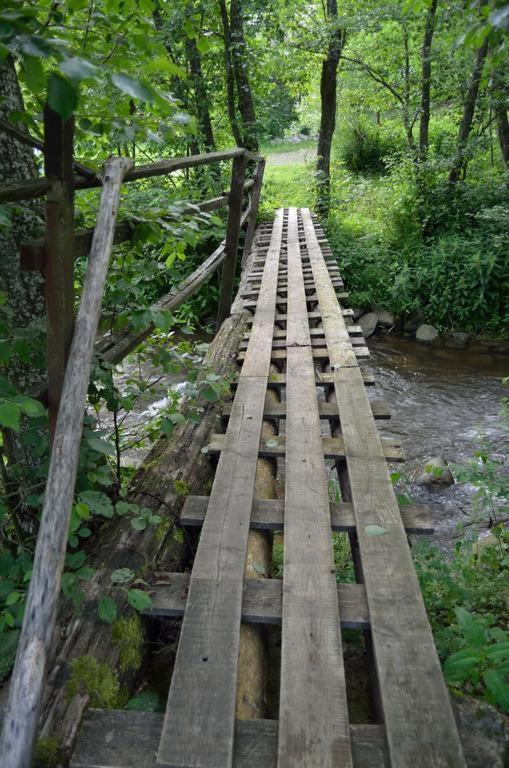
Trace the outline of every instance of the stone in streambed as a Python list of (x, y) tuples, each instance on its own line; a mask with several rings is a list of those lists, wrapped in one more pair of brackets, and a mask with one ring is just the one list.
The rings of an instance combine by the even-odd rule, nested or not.
[(363, 332), (364, 337), (367, 338), (371, 336), (375, 330), (377, 326), (378, 322), (378, 315), (372, 312), (361, 316), (357, 321), (361, 328)]
[(386, 328), (390, 328), (394, 326), (395, 322), (395, 318), (393, 313), (387, 310), (381, 310), (377, 312), (377, 314), (379, 323), (382, 327)]
[(404, 329), (406, 333), (410, 334), (414, 334), (422, 323), (424, 322), (424, 317), (423, 313), (419, 309), (406, 317), (404, 325)]
[(464, 332), (456, 332), (450, 335), (444, 337), (444, 345), (449, 348), (459, 349), (463, 349), (467, 347), (469, 343), (470, 337), (468, 333)]
[(421, 474), (416, 479), (416, 484), (423, 486), (450, 486), (454, 484), (454, 478), (445, 460), (439, 456), (433, 456), (423, 466)]
[(416, 332), (416, 340), (422, 343), (426, 343), (431, 344), (438, 338), (438, 331), (431, 325), (427, 324), (423, 324), (419, 326)]

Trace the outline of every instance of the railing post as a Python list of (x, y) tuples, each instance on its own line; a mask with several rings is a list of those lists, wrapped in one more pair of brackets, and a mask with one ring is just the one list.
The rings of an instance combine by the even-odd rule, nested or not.
[(251, 209), (249, 215), (248, 224), (243, 253), (242, 263), (244, 263), (248, 256), (252, 245), (255, 231), (262, 185), (265, 166), (265, 158), (259, 158), (257, 165), (254, 180), (255, 182), (252, 190), (251, 205)]
[(54, 433), (65, 373), (66, 363), (72, 337), (74, 321), (74, 177), (73, 154), (74, 117), (64, 120), (46, 104), (44, 111), (44, 143), (45, 175), (52, 185), (47, 195), (46, 212), (45, 271), (45, 288), (47, 323), (47, 355), (49, 419), (51, 440)]
[(230, 313), (232, 300), (240, 226), (242, 207), (243, 191), (247, 158), (243, 153), (233, 159), (229, 201), (229, 208), (225, 247), (226, 255), (223, 264), (217, 322), (218, 328)]

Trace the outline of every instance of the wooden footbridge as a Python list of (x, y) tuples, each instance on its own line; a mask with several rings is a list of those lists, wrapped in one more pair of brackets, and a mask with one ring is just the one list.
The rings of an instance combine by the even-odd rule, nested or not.
[[(322, 230), (308, 209), (279, 209), (272, 224), (262, 225), (246, 258), (238, 301), (253, 314), (238, 354), (239, 370), (233, 402), (225, 404), (226, 432), (210, 436), (208, 453), (219, 457), (210, 496), (188, 496), (182, 512), (180, 524), (202, 528), (191, 574), (171, 574), (152, 590), (152, 617), (183, 617), (165, 714), (92, 709), (85, 716), (71, 763), (72, 768), (273, 768), (459, 768), (466, 765), (411, 557), (406, 534), (430, 531), (424, 512), (415, 506), (399, 509), (386, 462), (403, 460), (402, 447), (380, 437), (374, 419), (388, 417), (386, 409), (366, 394), (374, 379), (358, 365), (368, 354), (359, 328), (352, 324), (351, 311), (343, 306), (343, 283)], [(36, 566), (4, 731), (5, 767), (28, 766), (32, 749), (23, 745), (23, 729), (30, 720), (33, 740), (39, 705), (34, 690), (41, 691), (58, 594), (58, 580), (67, 538), (58, 535), (61, 554)], [(77, 338), (85, 336), (89, 367), (95, 330), (87, 321), (91, 304), (86, 285), (67, 368), (46, 495), (48, 526), (42, 530), (38, 547), (55, 553), (57, 524), (50, 514), (71, 502), (58, 469), (76, 454), (81, 425), (71, 419), (82, 409), (88, 372)], [(239, 715), (238, 696), (242, 627), (281, 624), (279, 718), (270, 720)], [(377, 723), (350, 724), (341, 628), (362, 629), (371, 660)], [(284, 531), (284, 578), (245, 578), (250, 538), (252, 531)], [(103, 184), (104, 222), (98, 220), (91, 251), (92, 266), (111, 250), (122, 178), (134, 172), (125, 163), (110, 168)], [(235, 264), (246, 156), (242, 149), (222, 154), (235, 159), (224, 265)], [(332, 546), (332, 531), (348, 531), (357, 583), (338, 584)], [(256, 496), (260, 457), (277, 461), (284, 483), (284, 499)], [(329, 473), (334, 466), (341, 491), (341, 503), (330, 503)], [(228, 312), (234, 273), (223, 277), (222, 305)], [(250, 219), (249, 245), (253, 234), (256, 208)], [(104, 287), (107, 259), (98, 278)], [(278, 425), (278, 430), (264, 430), (267, 421)], [(48, 616), (42, 631), (36, 616)]]
[[(176, 574), (155, 591), (153, 616), (184, 616), (165, 716), (130, 712), (91, 712), (86, 719), (72, 764), (73, 768), (172, 766), (202, 768), (251, 767), (420, 768), (464, 766), (461, 747), (407, 543), (407, 530), (417, 532), (427, 527), (420, 510), (411, 507), (402, 519), (386, 463), (403, 459), (400, 446), (380, 438), (373, 417), (387, 414), (368, 399), (365, 386), (374, 382), (357, 365), (367, 352), (364, 341), (341, 302), (343, 284), (322, 232), (307, 209), (278, 211), (272, 227), (263, 229), (242, 293), (245, 305), (254, 311), (251, 328), (239, 357), (241, 364), (234, 401), (224, 409), (229, 421), (225, 435), (212, 435), (208, 451), (220, 454), (210, 497), (188, 497), (181, 522), (203, 527), (190, 577)], [(281, 675), (278, 720), (235, 720), (241, 622), (282, 624)], [(379, 725), (349, 725), (340, 627), (364, 629), (373, 652), (381, 718)], [(249, 526), (270, 530), (284, 529), (284, 571), (283, 580), (245, 580)], [(284, 462), (285, 500), (261, 501), (254, 496), (258, 457), (280, 457)], [(332, 549), (332, 530), (350, 531), (359, 584), (337, 584)], [(327, 459), (345, 467), (341, 485), (344, 502), (330, 508)], [(282, 434), (264, 440), (261, 425), (264, 419), (284, 418)], [(285, 394), (280, 405), (271, 404), (266, 395), (273, 387)], [(281, 373), (273, 373), (272, 362), (281, 367)]]

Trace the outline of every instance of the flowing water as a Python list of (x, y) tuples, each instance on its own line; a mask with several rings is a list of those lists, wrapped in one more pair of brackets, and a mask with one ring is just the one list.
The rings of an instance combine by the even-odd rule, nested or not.
[(499, 410), (501, 398), (508, 394), (508, 387), (502, 384), (502, 378), (509, 375), (509, 357), (506, 351), (489, 346), (477, 345), (466, 350), (460, 350), (430, 347), (406, 338), (387, 335), (371, 338), (368, 343), (371, 352), (370, 367), (374, 372), (377, 386), (373, 388), (373, 397), (383, 397), (390, 407), (392, 417), (390, 421), (381, 423), (383, 433), (401, 441), (407, 456), (402, 472), (408, 477), (408, 492), (413, 500), (429, 505), (435, 528), (434, 542), (449, 549), (458, 533), (457, 523), (467, 522), (474, 489), (468, 485), (456, 484), (447, 488), (430, 488), (416, 485), (415, 480), (430, 457), (439, 455), (452, 464), (461, 464), (473, 455), (477, 445), (476, 437), (481, 429), (498, 450), (507, 439), (500, 426)]

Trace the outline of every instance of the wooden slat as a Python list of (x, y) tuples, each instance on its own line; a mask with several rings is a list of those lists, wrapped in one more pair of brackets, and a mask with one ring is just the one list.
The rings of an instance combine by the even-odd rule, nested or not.
[[(354, 349), (348, 341), (348, 353), (351, 357), (358, 358), (364, 358), (369, 357), (369, 348), (362, 346), (356, 346)], [(322, 348), (312, 348), (313, 359), (318, 360), (330, 361), (331, 354), (329, 348), (324, 347)], [(287, 360), (287, 349), (275, 349), (271, 351), (271, 359), (275, 361)], [(240, 362), (245, 359), (246, 354), (247, 353), (240, 351), (236, 359)], [(337, 360), (338, 351), (337, 349), (332, 350), (332, 358)], [(346, 343), (343, 346), (343, 355), (347, 352)]]
[(233, 736), (243, 579), (264, 402), (269, 371), (283, 215), (281, 210), (276, 217), (264, 271), (264, 277), (249, 346), (238, 384), (235, 399), (213, 485), (206, 518), (196, 554), (190, 583), (187, 609), (184, 616), (157, 759), (162, 766), (204, 768), (229, 768), (233, 758)]
[(279, 714), (278, 768), (353, 766), (341, 640), (338, 601), (332, 546), (327, 477), (322, 446), (316, 387), (299, 246), (297, 236), (297, 209), (290, 209), (288, 225), (288, 277), (286, 462), (285, 469), (285, 529), (282, 630), (281, 675)]
[[(316, 335), (311, 338), (311, 345), (315, 348), (325, 348), (325, 339)], [(286, 338), (274, 338), (272, 345), (272, 349), (285, 349), (287, 345)], [(364, 337), (354, 336), (350, 336), (350, 343), (355, 347), (365, 346), (366, 344)], [(248, 340), (240, 342), (240, 350), (243, 351), (247, 348)]]
[[(335, 388), (343, 435), (351, 496), (353, 502), (364, 582), (366, 586), (380, 694), (392, 768), (428, 768), (432, 767), (464, 768), (465, 763), (452, 711), (448, 692), (444, 681), (388, 470), (380, 437), (373, 421), (361, 375), (354, 357), (346, 353), (346, 329), (333, 289), (322, 278), (324, 271), (323, 260), (308, 209), (302, 211), (310, 262), (313, 266), (331, 361), (335, 367)], [(377, 525), (386, 531), (384, 535), (370, 536), (370, 525)]]
[[(321, 321), (321, 312), (314, 310), (308, 311), (308, 318), (312, 320), (316, 319)], [(275, 323), (285, 323), (287, 319), (286, 313), (277, 312), (275, 318)], [(344, 317), (353, 317), (353, 310), (350, 308), (341, 307), (341, 311)], [(244, 308), (251, 309), (256, 307), (257, 302), (253, 301), (247, 301), (243, 303)], [(253, 322), (253, 317), (248, 317), (245, 322), (250, 326)]]
[[(70, 768), (157, 768), (155, 754), (163, 719), (163, 714), (122, 710), (109, 710), (91, 709), (86, 712)], [(234, 768), (276, 768), (278, 723), (274, 720), (236, 720), (233, 763)], [(386, 740), (383, 725), (350, 725), (354, 762), (354, 768), (389, 768)]]
[[(275, 403), (271, 401), (265, 402), (264, 414), (264, 418), (285, 418), (287, 411), (286, 403), (282, 402)], [(319, 402), (318, 406), (320, 419), (339, 420), (337, 404), (330, 402)], [(390, 412), (387, 404), (383, 401), (370, 400), (369, 402), (373, 415), (375, 419), (385, 420), (390, 419)], [(232, 402), (226, 402), (223, 407), (223, 416), (230, 417), (232, 406)]]
[[(284, 457), (286, 449), (286, 437), (283, 435), (277, 435), (260, 441), (259, 448), (259, 455), (263, 457)], [(322, 437), (323, 451), (325, 458), (338, 460), (345, 458), (345, 453), (344, 442), (342, 436), (332, 438), (330, 437)], [(404, 451), (399, 443), (391, 439), (382, 438), (382, 444), (386, 462), (401, 462), (405, 461), (405, 456)], [(224, 450), (225, 442), (225, 434), (212, 434), (208, 446), (208, 451), (211, 455), (220, 453)]]
[[(244, 623), (281, 624), (283, 593), (283, 581), (276, 579), (245, 579), (243, 589), (241, 618)], [(149, 589), (153, 605), (145, 611), (146, 615), (163, 618), (181, 618), (184, 614), (188, 597), (190, 573), (161, 573)], [(340, 618), (339, 625), (344, 628), (355, 629), (365, 629), (369, 627), (369, 620), (364, 585), (347, 583), (335, 585), (336, 598), (339, 602)]]
[[(251, 517), (251, 528), (256, 529), (281, 531), (284, 527), (284, 500), (275, 500), (254, 499)], [(433, 531), (431, 517), (425, 506), (417, 504), (401, 504), (399, 508), (403, 523), (407, 534), (418, 534), (431, 535)], [(209, 497), (191, 495), (186, 498), (180, 518), (180, 524), (184, 526), (202, 526), (206, 515)], [(355, 522), (352, 504), (343, 502), (337, 504), (330, 502), (331, 527), (334, 532), (353, 532), (355, 528)]]
[[(362, 329), (359, 325), (348, 325), (347, 330), (350, 337), (358, 337), (363, 336)], [(314, 327), (310, 329), (310, 337), (324, 337), (325, 333), (323, 327)], [(276, 339), (286, 339), (286, 328), (275, 328), (273, 338)], [(249, 337), (249, 333), (246, 333), (244, 337), (247, 341)]]

